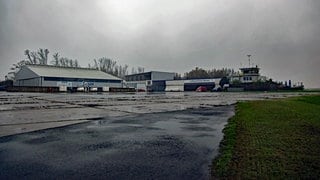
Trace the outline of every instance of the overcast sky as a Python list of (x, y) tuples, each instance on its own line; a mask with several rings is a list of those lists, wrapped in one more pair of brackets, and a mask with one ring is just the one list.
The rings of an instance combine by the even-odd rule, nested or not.
[(131, 67), (143, 66), (147, 70), (157, 70), (183, 73), (197, 66), (207, 69), (227, 67), (237, 69), (242, 65), (248, 65), (246, 54), (252, 54), (252, 62), (262, 68), (262, 74), (275, 80), (283, 81), (284, 80), (303, 81), (306, 87), (320, 87), (320, 0), (314, 0), (154, 0), (47, 0), (0, 0), (0, 79), (4, 79), (11, 65), (25, 58), (24, 49), (36, 50), (40, 48), (48, 48), (50, 52), (50, 59), (53, 53), (58, 52), (63, 56), (78, 60), (82, 66), (86, 66), (93, 58), (107, 57), (117, 60), (119, 64), (127, 64)]

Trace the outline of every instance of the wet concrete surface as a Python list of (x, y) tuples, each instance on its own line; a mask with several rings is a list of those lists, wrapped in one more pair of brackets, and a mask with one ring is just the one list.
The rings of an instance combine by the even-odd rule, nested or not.
[(156, 113), (136, 114), (114, 117), (105, 117), (100, 120), (91, 121), (86, 123), (10, 136), (0, 138), (0, 179), (198, 179), (210, 179), (210, 165), (212, 160), (218, 152), (218, 147), (223, 135), (222, 130), (227, 121), (234, 113), (234, 105), (226, 106), (191, 108), (183, 110)]
[(170, 93), (157, 93), (153, 94), (141, 93), (126, 94), (108, 93), (97, 94), (93, 93), (60, 94), (32, 93), (12, 93), (0, 92), (0, 179), (208, 179), (211, 160), (217, 155), (218, 147), (223, 135), (222, 130), (227, 121), (234, 113), (234, 104), (239, 101), (273, 99), (312, 94), (313, 93), (270, 93), (266, 92), (254, 93), (198, 93), (192, 92)]
[(188, 108), (209, 107), (224, 105), (232, 105), (239, 101), (256, 100), (260, 100), (274, 98), (280, 98), (310, 94), (302, 92), (296, 93), (274, 93), (264, 92), (254, 93), (250, 92), (232, 93), (225, 93), (221, 92), (217, 93), (207, 92), (209, 93), (184, 92), (150, 93), (76, 93), (72, 94), (64, 93), (14, 93), (0, 92), (0, 137), (10, 135), (44, 129), (58, 127), (90, 121), (101, 118), (108, 117), (117, 117), (138, 114), (165, 112), (184, 110)]

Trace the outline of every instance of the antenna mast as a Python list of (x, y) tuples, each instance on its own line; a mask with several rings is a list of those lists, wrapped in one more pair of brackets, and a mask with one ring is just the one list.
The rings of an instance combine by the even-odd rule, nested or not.
[(249, 66), (250, 68), (251, 63), (250, 65), (251, 58), (250, 60), (251, 55), (249, 54), (250, 55), (246, 55), (248, 56)]

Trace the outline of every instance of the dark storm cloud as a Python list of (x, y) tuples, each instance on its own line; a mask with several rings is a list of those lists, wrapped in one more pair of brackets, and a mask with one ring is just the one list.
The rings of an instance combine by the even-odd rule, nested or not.
[(241, 64), (247, 64), (246, 54), (253, 54), (253, 63), (260, 65), (265, 75), (276, 80), (289, 80), (304, 81), (308, 87), (320, 87), (320, 74), (318, 70), (320, 63), (320, 14), (320, 2), (316, 0), (272, 0), (268, 1), (250, 0), (239, 1), (235, 0), (224, 1), (220, 0), (185, 1), (153, 0), (126, 1), (122, 0), (96, 1), (42, 1), (38, 0), (26, 1), (8, 1), (0, 0), (0, 40), (1, 76), (5, 75), (10, 65), (24, 58), (23, 53), (24, 49), (50, 48), (51, 53), (58, 52), (64, 56), (78, 59), (82, 65), (86, 66), (89, 60), (103, 56), (114, 58), (122, 64), (126, 63), (132, 66), (144, 66), (150, 70), (160, 70), (185, 72), (196, 66), (205, 68), (222, 67), (231, 67), (237, 69)]

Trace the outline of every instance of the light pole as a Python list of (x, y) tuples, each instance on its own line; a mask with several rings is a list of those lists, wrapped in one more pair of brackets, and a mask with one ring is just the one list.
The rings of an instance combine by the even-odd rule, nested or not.
[(248, 56), (249, 66), (250, 68), (250, 64), (251, 58), (250, 60), (251, 55), (249, 54), (250, 55), (246, 55)]

